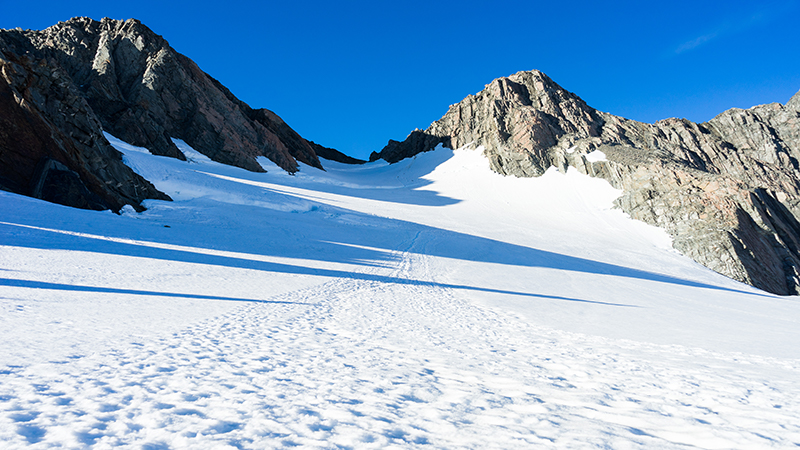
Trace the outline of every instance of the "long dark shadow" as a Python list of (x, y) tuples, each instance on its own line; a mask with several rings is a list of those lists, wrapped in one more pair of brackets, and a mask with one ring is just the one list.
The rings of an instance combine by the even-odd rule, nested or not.
[[(573, 272), (605, 275), (773, 298), (771, 294), (748, 291), (703, 283), (628, 267), (523, 246), (400, 220), (376, 217), (350, 210), (340, 209), (347, 213), (384, 224), (385, 233), (362, 232), (358, 224), (344, 226), (313, 218), (307, 219), (301, 214), (270, 212), (271, 222), (259, 228), (251, 224), (241, 233), (250, 232), (247, 240), (224, 238), (225, 229), (217, 231), (221, 239), (193, 235), (189, 233), (157, 233), (153, 227), (138, 230), (150, 235), (135, 238), (155, 244), (165, 244), (196, 248), (197, 252), (162, 249), (131, 243), (111, 242), (97, 238), (61, 234), (60, 230), (33, 229), (28, 225), (9, 223), (0, 224), (0, 244), (34, 248), (80, 250), (118, 255), (134, 256), (277, 272), (349, 278), (374, 279), (387, 282), (404, 282), (400, 279), (388, 277), (378, 278), (353, 272), (318, 269), (239, 258), (204, 254), (203, 251), (225, 251), (262, 256), (292, 257), (373, 267), (396, 260), (399, 243), (414, 234), (425, 237), (430, 245), (417, 245), (413, 238), (408, 251), (426, 255), (469, 261), (492, 263), (513, 266), (547, 268)], [(305, 250), (293, 255), (293, 247), (284, 245), (275, 248), (272, 241), (259, 239), (269, 227), (280, 230), (290, 242), (301, 242)], [(301, 237), (289, 228), (293, 223), (299, 230), (314, 230), (314, 235), (325, 238)], [(94, 235), (103, 234), (101, 222), (81, 232)], [(462, 289), (483, 290), (483, 288), (467, 286), (446, 286)], [(537, 296), (516, 291), (515, 295)], [(258, 225), (259, 216), (255, 216), (252, 221)], [(130, 240), (131, 236), (118, 236)], [(117, 228), (111, 235), (120, 233)]]
[[(98, 240), (89, 237), (60, 235), (76, 241), (91, 241), (93, 245), (85, 251), (141, 257), (164, 260), (232, 267), (279, 273), (319, 276), (324, 277), (354, 279), (406, 285), (425, 285), (435, 287), (497, 293), (612, 306), (635, 306), (630, 305), (554, 296), (473, 286), (436, 283), (395, 277), (340, 270), (313, 268), (296, 265), (262, 261), (235, 257), (204, 254), (199, 247), (197, 252), (171, 249), (163, 249), (123, 242), (113, 242)], [(70, 285), (60, 285), (0, 278), (0, 284), (28, 287), (59, 286), (66, 290)], [(161, 295), (165, 293), (104, 288), (91, 288), (98, 292), (108, 292), (155, 295)], [(48, 241), (48, 248), (54, 248), (58, 241)], [(250, 301), (246, 299), (233, 299), (212, 297), (218, 299)], [(350, 246), (338, 245), (342, 249), (353, 250)], [(40, 229), (32, 231), (42, 233), (54, 233)], [(190, 295), (172, 294), (167, 296), (186, 297)], [(369, 255), (373, 257), (380, 252), (369, 251)], [(195, 296), (195, 298), (212, 298), (208, 296)], [(19, 242), (15, 245), (26, 246), (24, 242)], [(81, 286), (78, 287), (85, 290), (89, 287)], [(471, 237), (463, 234), (460, 238)], [(326, 243), (333, 246), (338, 244)]]
[(280, 301), (275, 301), (204, 295), (137, 290), (111, 288), (43, 282), (30, 280), (25, 280), (4, 278), (0, 278), (0, 286), (20, 287), (24, 288), (53, 290), (74, 291), (119, 294), (168, 297), (185, 298), (207, 300), (215, 300), (245, 302), (280, 304), (313, 305), (312, 303), (307, 303)]
[(767, 297), (774, 297), (772, 294), (748, 291), (709, 284), (624, 266), (522, 246), (470, 235), (460, 235), (459, 239), (467, 245), (435, 249), (426, 249), (425, 254), (457, 259), (527, 267), (538, 267), (565, 271), (604, 275), (657, 282), (690, 287), (725, 291), (743, 294)]
[[(493, 293), (514, 295), (564, 301), (586, 303), (609, 306), (624, 307), (640, 308), (641, 306), (580, 299), (558, 296), (504, 290), (489, 288), (484, 288), (473, 286), (438, 283), (423, 281), (400, 279), (394, 279), (391, 281), (385, 281), (390, 283), (401, 284), (423, 285), (427, 286), (454, 289), (459, 289)], [(384, 280), (374, 280), (377, 281), (382, 281)]]
[[(461, 200), (451, 198), (440, 194), (434, 191), (418, 189), (419, 188), (432, 183), (433, 182), (420, 182), (415, 184), (414, 196), (397, 195), (398, 191), (402, 191), (401, 187), (382, 189), (371, 189), (366, 187), (362, 188), (337, 186), (325, 186), (326, 192), (339, 195), (392, 203), (416, 205), (417, 206), (447, 206), (460, 203)], [(281, 195), (291, 195), (284, 190), (273, 188), (265, 187), (262, 189)], [(313, 201), (325, 199), (320, 196), (315, 198), (313, 195), (307, 194), (297, 198)], [(309, 189), (306, 185), (302, 189)]]
[[(395, 277), (340, 270), (313, 268), (295, 265), (216, 255), (211, 255), (186, 251), (145, 247), (129, 243), (100, 241), (93, 242), (93, 246), (85, 251), (119, 255), (124, 255), (162, 260), (231, 267), (269, 272), (362, 280), (393, 284), (424, 286), (485, 292), (575, 302), (588, 303), (609, 306), (636, 307), (638, 306), (523, 292), (454, 284), (439, 283)], [(95, 287), (64, 285), (34, 281), (0, 278), (0, 285), (46, 289), (83, 290), (96, 292), (121, 293), (148, 295), (243, 301), (260, 301), (256, 300), (186, 294), (177, 294), (149, 291), (142, 291)], [(90, 240), (92, 238), (68, 236), (73, 239)], [(14, 245), (26, 246), (23, 242)]]

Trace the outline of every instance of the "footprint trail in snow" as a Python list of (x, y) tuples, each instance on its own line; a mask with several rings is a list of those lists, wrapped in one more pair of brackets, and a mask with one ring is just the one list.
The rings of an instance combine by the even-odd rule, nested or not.
[[(520, 317), (472, 305), (459, 298), (459, 291), (424, 283), (394, 284), (362, 280), (341, 279), (269, 299), (288, 303), (254, 303), (189, 327), (173, 335), (67, 361), (6, 369), (0, 376), (0, 439), (13, 447), (90, 446), (105, 448), (143, 445), (147, 448), (271, 448), (301, 446), (312, 448), (385, 448), (394, 445), (429, 445), (435, 448), (571, 448), (580, 446), (646, 448), (740, 448), (791, 447), (800, 441), (800, 387), (790, 381), (800, 379), (800, 368), (785, 361), (612, 340), (554, 331), (528, 324)], [(426, 265), (422, 255), (402, 254), (394, 276), (405, 276)]]

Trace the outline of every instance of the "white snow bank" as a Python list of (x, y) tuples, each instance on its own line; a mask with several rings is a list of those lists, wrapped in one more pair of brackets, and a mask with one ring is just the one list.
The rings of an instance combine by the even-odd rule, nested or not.
[(598, 162), (607, 161), (606, 156), (602, 151), (598, 150), (595, 150), (585, 155), (586, 160), (589, 162), (593, 163)]

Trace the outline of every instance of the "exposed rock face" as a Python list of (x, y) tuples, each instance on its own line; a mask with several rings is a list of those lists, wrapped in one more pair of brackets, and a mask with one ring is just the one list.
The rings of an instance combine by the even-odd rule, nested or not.
[[(482, 91), (451, 107), (445, 116), (424, 131), (414, 131), (404, 142), (391, 141), (380, 153), (374, 153), (370, 159), (382, 158), (391, 162), (431, 149), (441, 142), (451, 148), (483, 146), (492, 169), (502, 174), (528, 177), (541, 175), (550, 165), (565, 171), (569, 165), (591, 176), (602, 177), (624, 192), (616, 204), (634, 218), (660, 226), (672, 235), (676, 249), (715, 271), (770, 292), (784, 295), (800, 293), (800, 132), (800, 92), (785, 105), (769, 104), (744, 110), (732, 109), (700, 125), (686, 120), (668, 119), (652, 124), (641, 123), (594, 110), (574, 94), (566, 91), (540, 71), (523, 72), (493, 81)], [(586, 158), (593, 151), (601, 151), (605, 158)]]
[[(127, 175), (117, 179), (113, 174), (100, 175), (109, 158), (121, 160), (100, 133), (102, 129), (131, 144), (148, 148), (154, 154), (186, 159), (170, 139), (178, 137), (213, 160), (255, 171), (263, 171), (255, 157), (265, 156), (290, 173), (298, 171), (298, 161), (322, 169), (317, 153), (320, 149), (329, 159), (357, 162), (336, 151), (319, 146), (303, 139), (274, 113), (265, 109), (252, 109), (186, 57), (173, 50), (165, 40), (134, 19), (123, 21), (76, 18), (41, 31), (0, 30), (0, 56), (5, 84), (0, 83), (4, 110), (0, 154), (3, 162), (17, 161), (0, 169), (0, 184), (9, 190), (22, 193), (28, 192), (33, 169), (44, 156), (57, 160), (79, 175), (90, 191), (102, 197), (108, 206), (118, 210), (120, 204), (131, 203), (137, 206), (142, 198), (165, 198), (152, 188), (138, 196), (138, 184), (129, 185)], [(132, 190), (127, 197), (117, 197), (117, 191), (102, 194), (97, 185), (123, 184), (118, 190)], [(103, 151), (85, 152), (98, 145)], [(55, 156), (56, 148), (63, 148), (61, 156)], [(16, 169), (23, 162), (24, 169)], [(77, 170), (82, 164), (86, 170)]]
[(71, 206), (92, 209), (112, 209), (117, 211), (127, 203), (141, 210), (140, 202), (146, 198), (169, 199), (123, 163), (121, 154), (111, 146), (102, 134), (100, 122), (64, 71), (51, 61), (34, 58), (27, 54), (20, 55), (8, 52), (4, 45), (0, 49), (0, 187), (9, 191)]

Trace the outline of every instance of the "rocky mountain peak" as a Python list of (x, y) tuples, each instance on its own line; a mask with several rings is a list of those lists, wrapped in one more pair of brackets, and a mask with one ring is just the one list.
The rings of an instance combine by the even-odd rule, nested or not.
[[(672, 235), (675, 249), (718, 272), (768, 291), (781, 294), (800, 294), (800, 96), (799, 92), (786, 105), (772, 104), (726, 111), (702, 125), (683, 119), (667, 119), (649, 125), (595, 110), (541, 72), (529, 71), (494, 80), (483, 90), (450, 107), (447, 113), (424, 131), (414, 130), (404, 142), (393, 141), (369, 158), (393, 162), (431, 149), (440, 143), (454, 149), (463, 147), (482, 148), (492, 170), (502, 174), (524, 177), (539, 176), (552, 166), (564, 171), (571, 167), (589, 175), (603, 178), (624, 192), (615, 203), (632, 217), (662, 227)], [(586, 157), (597, 150), (601, 157)]]
[[(20, 141), (32, 119), (22, 119), (31, 113), (66, 135), (57, 142), (79, 141), (78, 148), (68, 151), (61, 145), (38, 141), (36, 152), (26, 147), (26, 169), (11, 165), (0, 168), (0, 187), (29, 195), (34, 169), (43, 157), (53, 158), (62, 165), (46, 167), (67, 167), (78, 175), (89, 191), (106, 199), (105, 203), (89, 202), (117, 209), (127, 202), (138, 206), (142, 198), (165, 197), (151, 189), (141, 195), (123, 196), (102, 186), (121, 184), (107, 173), (90, 175), (103, 181), (89, 182), (90, 171), (81, 160), (90, 152), (84, 146), (97, 144), (104, 148), (109, 147), (101, 131), (106, 131), (128, 143), (148, 148), (153, 154), (185, 159), (171, 139), (181, 139), (213, 160), (255, 171), (264, 171), (255, 158), (265, 156), (290, 173), (298, 171), (298, 162), (322, 169), (317, 152), (323, 152), (327, 158), (347, 162), (360, 162), (335, 151), (310, 142), (301, 137), (272, 111), (252, 108), (237, 98), (219, 82), (204, 72), (190, 59), (174, 50), (165, 39), (134, 18), (123, 21), (105, 18), (99, 21), (84, 17), (77, 17), (42, 30), (0, 30), (0, 64), (5, 85), (14, 101), (7, 107), (24, 109), (7, 116), (6, 142), (0, 146), (0, 160), (19, 160), (10, 156), (24, 151), (16, 142)], [(38, 82), (31, 85), (32, 75)]]
[(799, 91), (785, 104), (786, 108), (797, 111), (800, 110), (800, 91)]
[(485, 147), (493, 149), (490, 156), (493, 169), (504, 174), (522, 173), (532, 177), (540, 175), (553, 163), (547, 150), (557, 145), (564, 136), (586, 138), (598, 136), (604, 119), (578, 96), (564, 89), (542, 72), (534, 70), (519, 73), (492, 81), (485, 89), (450, 107), (444, 117), (430, 126), (425, 132), (418, 132), (403, 143), (391, 143), (379, 153), (373, 153), (371, 160), (381, 158), (393, 162), (421, 151), (426, 151), (443, 142), (454, 149), (473, 143), (481, 142)]
[(15, 39), (15, 49), (33, 53), (37, 58), (52, 60), (67, 72), (72, 81), (86, 99), (105, 130), (129, 143), (147, 148), (155, 154), (184, 158), (170, 138), (179, 138), (216, 161), (256, 171), (263, 170), (254, 158), (264, 155), (289, 172), (298, 171), (298, 161), (317, 168), (323, 168), (312, 146), (273, 113), (254, 110), (237, 98), (216, 80), (204, 72), (191, 60), (173, 49), (166, 40), (135, 19), (122, 21), (105, 18), (99, 21), (84, 17), (78, 17), (40, 31), (26, 31)]

